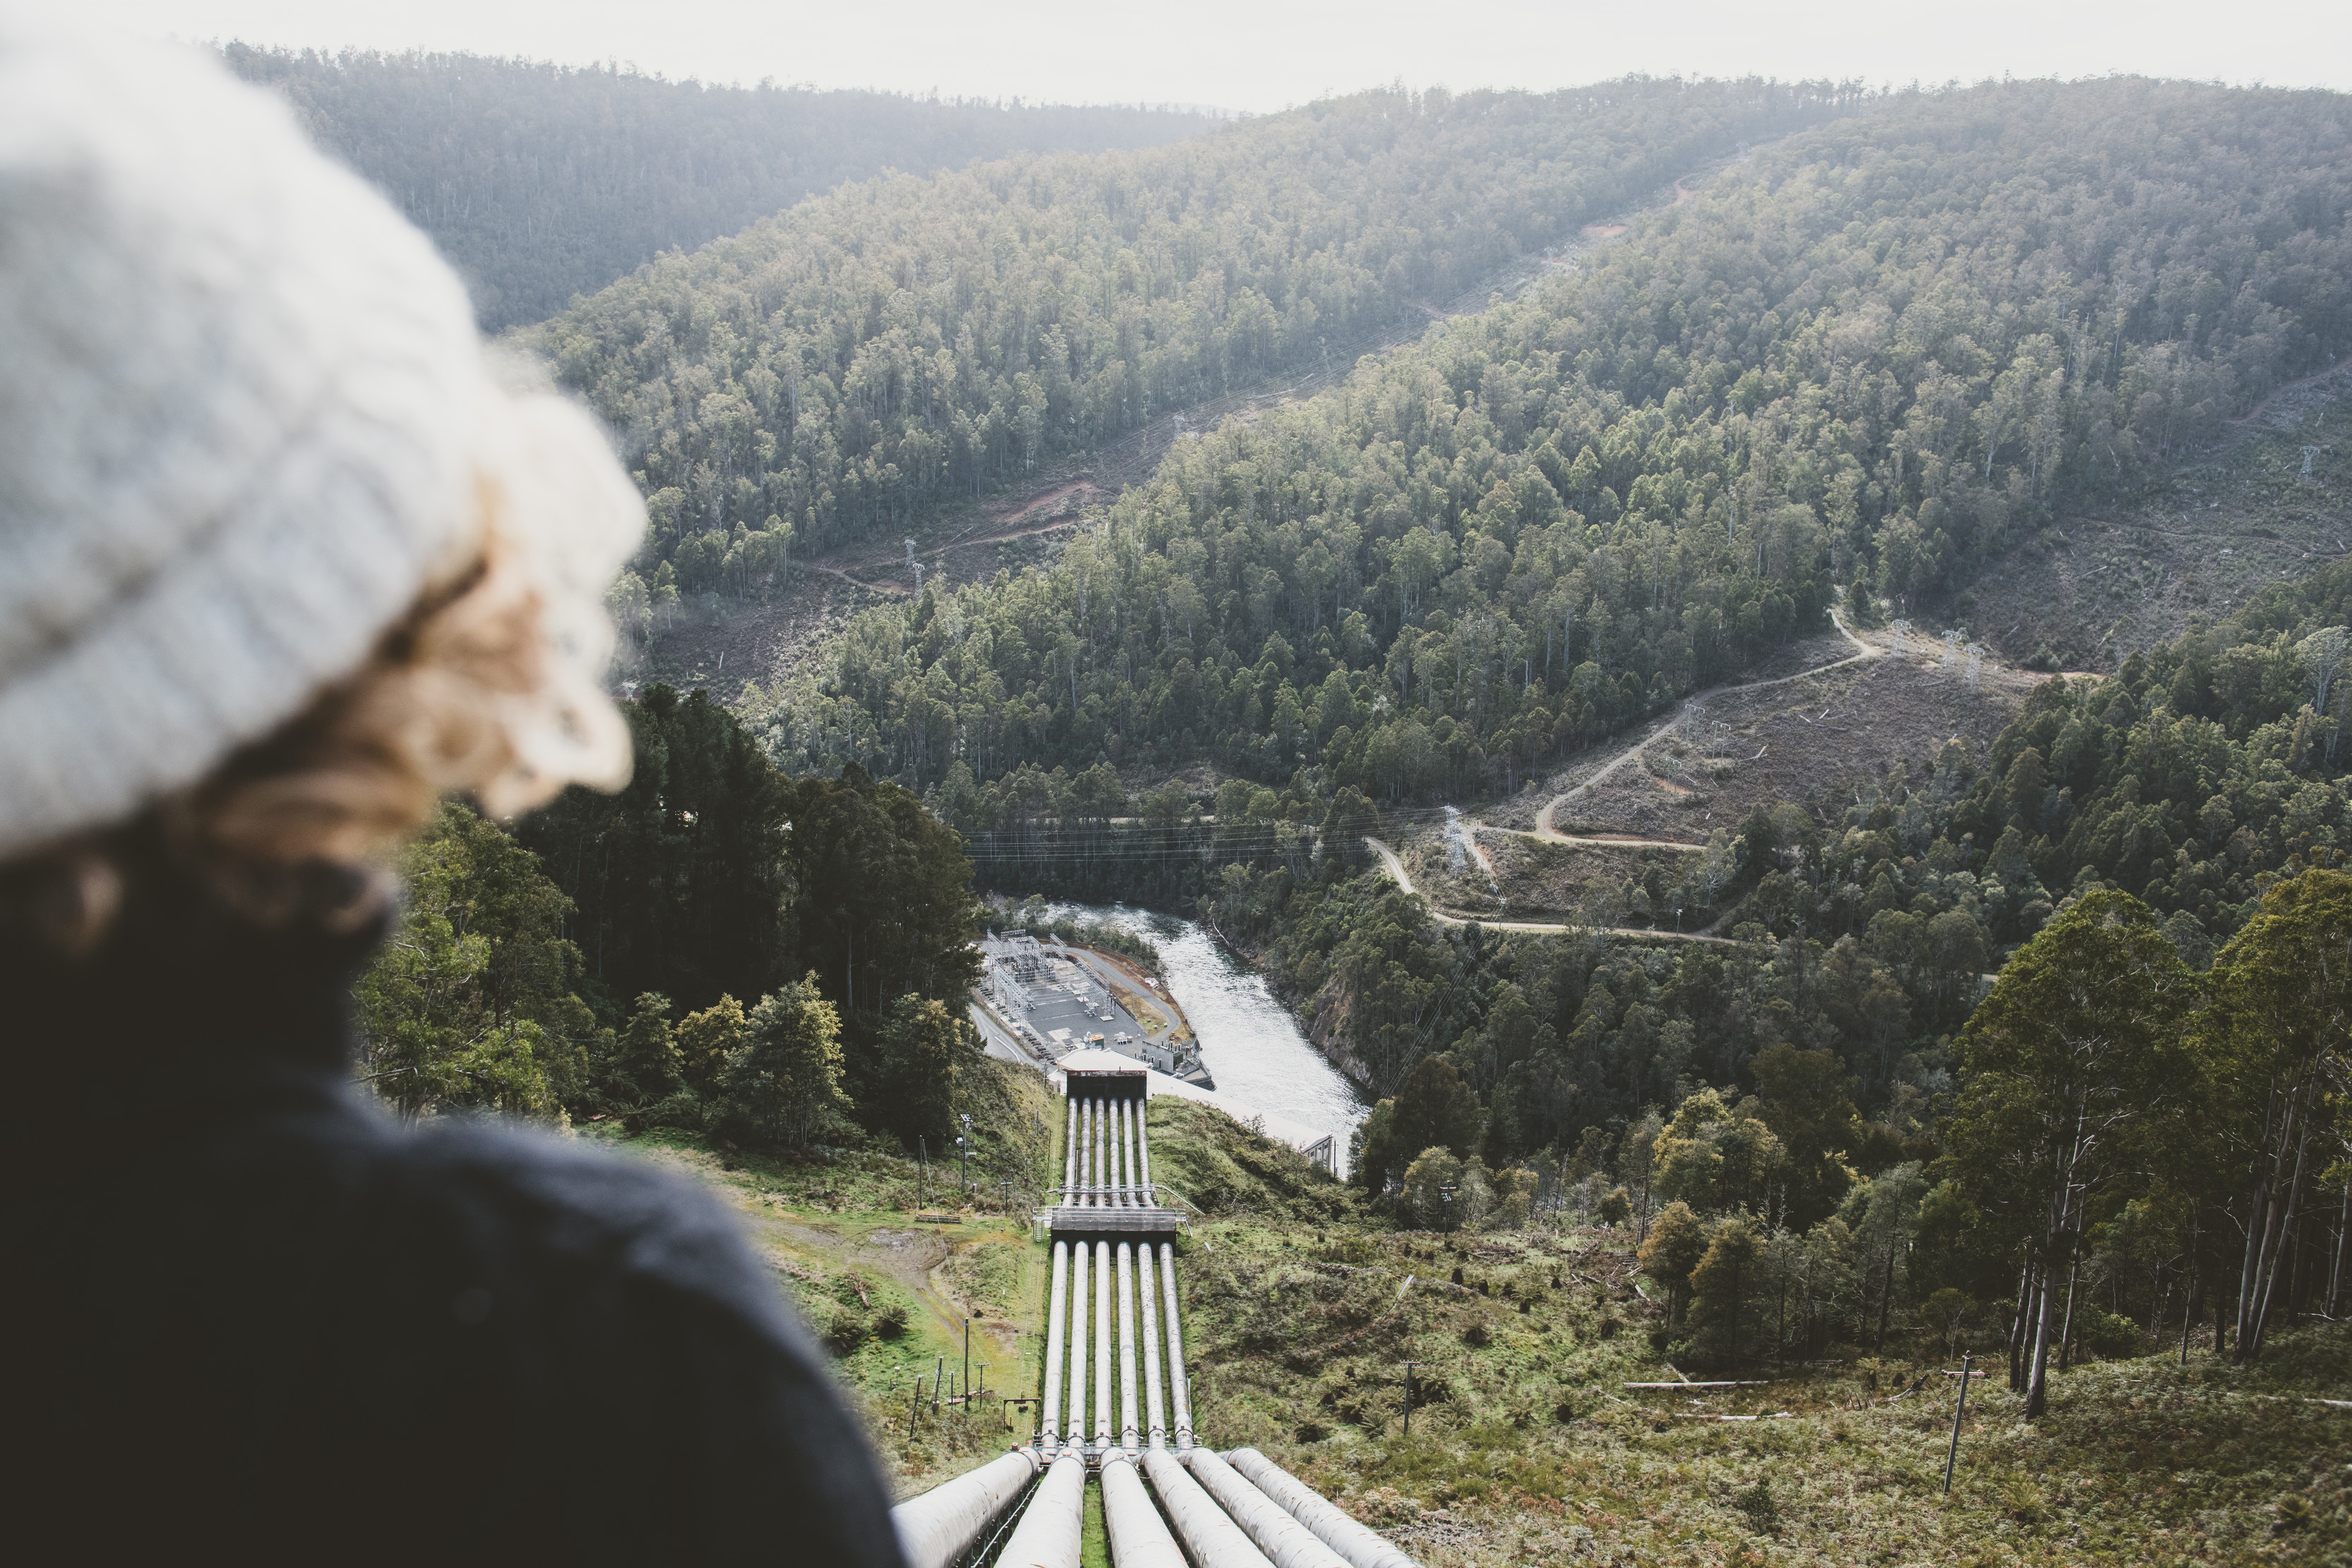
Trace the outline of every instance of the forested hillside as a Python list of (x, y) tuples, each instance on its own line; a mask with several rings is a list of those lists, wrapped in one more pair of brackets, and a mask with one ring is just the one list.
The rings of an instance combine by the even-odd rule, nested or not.
[(2352, 349), (2352, 144), (2336, 96), (2119, 80), (1905, 94), (1763, 151), (1528, 299), (1456, 322), (1310, 401), (1190, 442), (1048, 570), (868, 611), (853, 624), (821, 686), (780, 693), (767, 721), (772, 749), (793, 768), (834, 769), (848, 758), (925, 789), (960, 826), (985, 830), (1033, 807), (1048, 771), (1198, 761), (1316, 796), (1352, 783), (1382, 803), (1506, 789), (1602, 730), (1735, 672), (1796, 634), (1820, 628), (1835, 583), (1847, 584), (1857, 617), (1929, 600), (2068, 508), (2124, 492), (2274, 385)]
[(222, 52), (233, 70), (283, 93), (317, 141), (383, 189), (467, 277), (483, 325), (493, 330), (541, 319), (671, 249), (693, 249), (833, 187), (897, 170), (922, 173), (1016, 153), (1150, 148), (1205, 131), (1213, 122), (1202, 114), (1114, 107), (1026, 106), (918, 99), (869, 91), (676, 83), (614, 66), (578, 68), (459, 54), (300, 53), (230, 43)]
[[(1432, 924), (1392, 886), (1328, 863), (1302, 877), (1281, 866), (1226, 877), (1212, 905), (1221, 929), (1265, 941), (1266, 970), (1391, 1087), (1361, 1130), (1351, 1175), (1406, 1226), (1430, 1229), (1523, 1228), (1527, 1200), (1643, 1227), (1645, 1265), (1670, 1307), (1654, 1343), (1720, 1366), (1754, 1354), (1806, 1358), (1838, 1342), (1885, 1341), (1890, 1317), (1985, 1346), (2007, 1341), (2013, 1383), (2039, 1406), (2049, 1369), (2086, 1354), (2136, 1354), (2158, 1332), (2253, 1358), (2274, 1326), (2294, 1313), (2331, 1311), (2345, 1281), (2333, 1264), (2348, 1178), (2342, 1113), (2344, 952), (2352, 936), (2352, 877), (2289, 859), (2221, 951), (2124, 892), (2086, 878), (2054, 913), (2045, 904), (1988, 994), (1979, 971), (1998, 962), (1973, 903), (1883, 907), (1861, 932), (1792, 921), (1780, 939), (1748, 923), (1731, 944), (1651, 946)], [(1872, 841), (1880, 801), (1830, 827), (1819, 858), (1849, 878), (1875, 852), (1879, 874), (1953, 889), (1978, 882), (1948, 843), (1919, 858)], [(1983, 866), (1986, 894), (1998, 900), (2000, 867)]]
[[(2318, 1173), (2342, 1153), (2318, 1084), (2342, 1066), (2327, 988), (2348, 884), (2327, 870), (2346, 804), (2336, 732), (2344, 591), (2330, 571), (2098, 678), (2044, 685), (1988, 752), (1961, 741), (1726, 824), (1704, 857), (1717, 941), (1654, 946), (1431, 924), (1413, 902), (1349, 862), (1376, 810), (1512, 790), (1598, 734), (1745, 670), (1824, 620), (1841, 588), (1853, 617), (1934, 612), (1985, 563), (2079, 510), (2135, 495), (2278, 386), (2352, 350), (2352, 148), (2335, 97), (2115, 80), (1904, 95), (1760, 151), (1529, 298), (1454, 323), (1310, 400), (1189, 442), (1048, 569), (866, 612), (818, 686), (768, 694), (768, 743), (796, 769), (860, 763), (919, 789), (974, 835), (1040, 830), (1039, 875), (1135, 863), (1133, 883), (1192, 896), (1391, 1096), (1364, 1127), (1359, 1175), (1412, 1225), (1508, 1224), (1508, 1191), (1599, 1178), (1661, 1237), (1649, 1260), (1676, 1316), (1723, 1277), (1792, 1279), (1837, 1260), (1878, 1272), (1868, 1304), (1982, 1323), (2003, 1299), (2016, 1378), (2038, 1408), (2049, 1362), (2191, 1313), (2252, 1356), (2273, 1312), (2326, 1300)], [(1684, 1323), (1694, 1357), (1728, 1360), (1743, 1342), (1801, 1355), (1821, 1342), (1805, 1312), (1768, 1326), (1733, 1300)], [(1127, 782), (1201, 762), (1229, 777), (1205, 825), (1197, 793)], [(2068, 1143), (2065, 1116), (2114, 1118), (2095, 1147)], [(2095, 1037), (2110, 1054), (2085, 1069), (2067, 1053)]]
[[(1367, 94), (1149, 152), (1031, 159), (859, 186), (633, 276), (537, 331), (562, 376), (631, 434), (655, 528), (617, 601), (631, 613), (763, 593), (795, 543), (825, 544), (948, 507), (1244, 380), (1302, 366), (1746, 141), (1769, 141), (1520, 297), (1359, 363), (1331, 390), (1199, 434), (1035, 571), (924, 591), (859, 614), (814, 680), (748, 692), (742, 716), (658, 686), (634, 708), (640, 775), (615, 800), (573, 794), (506, 841), (453, 816), (418, 852), (409, 934), (362, 991), (376, 1060), (451, 1103), (565, 1107), (780, 1147), (938, 1129), (971, 1048), (952, 1004), (970, 977), (968, 855), (1016, 844), (1032, 885), (1192, 906), (1261, 968), (1378, 1093), (1332, 1223), (1511, 1232), (1566, 1213), (1636, 1228), (1654, 1354), (1726, 1367), (1901, 1340), (2005, 1348), (2029, 1418), (2069, 1360), (2195, 1340), (2251, 1361), (2294, 1314), (2339, 1312), (2351, 1185), (2343, 1125), (2352, 878), (2342, 873), (2352, 566), (2276, 585), (2105, 674), (2056, 678), (1926, 756), (1823, 752), (1817, 789), (1687, 819), (1703, 843), (1646, 845), (1609, 918), (1537, 931), (1438, 922), (1362, 857), (1386, 821), (1523, 791), (1595, 740), (1707, 687), (1790, 665), (1832, 616), (1947, 618), (1970, 579), (2099, 507), (2142, 499), (2274, 390), (2352, 351), (2352, 146), (2340, 97), (2112, 78), (1885, 96), (1650, 82), (1554, 97)], [(1714, 916), (1706, 932), (1620, 932), (1670, 908)], [(468, 910), (491, 912), (499, 937), (469, 946)]]
[(1632, 80), (1551, 94), (1376, 91), (1319, 103), (1148, 152), (1014, 159), (929, 180), (903, 176), (852, 188), (623, 281), (538, 329), (561, 377), (628, 435), (656, 522), (644, 572), (669, 563), (682, 591), (744, 591), (774, 570), (763, 533), (823, 544), (980, 491), (1255, 376), (1349, 356), (1366, 334), (1549, 246), (1697, 162), (1841, 112), (1861, 95), (1823, 87)]

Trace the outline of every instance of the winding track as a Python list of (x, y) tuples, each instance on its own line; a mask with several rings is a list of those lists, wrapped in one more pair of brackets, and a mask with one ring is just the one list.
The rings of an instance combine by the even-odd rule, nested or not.
[(1553, 825), (1558, 809), (1612, 776), (1676, 727), (1688, 714), (1692, 706), (1722, 695), (1751, 692), (1808, 679), (1844, 667), (1882, 657), (1885, 651), (1863, 641), (1849, 628), (1834, 607), (1830, 611), (1834, 627), (1858, 651), (1849, 657), (1789, 675), (1752, 682), (1723, 684), (1688, 697), (1672, 716), (1655, 725), (1582, 781), (1548, 801), (1539, 813), (1531, 837), (1566, 842), (1655, 843), (1661, 847), (1692, 848), (1686, 844), (1669, 844), (1664, 841), (1613, 839), (1577, 839), (1558, 831)]
[[(1692, 706), (1720, 695), (1749, 692), (1810, 679), (1836, 670), (1885, 656), (1885, 651), (1859, 638), (1833, 606), (1830, 612), (1836, 630), (1856, 651), (1851, 656), (1788, 675), (1760, 681), (1723, 684), (1691, 696), (1670, 716), (1651, 727), (1583, 780), (1549, 800), (1539, 812), (1535, 830), (1506, 829), (1465, 819), (1463, 825), (1472, 833), (1498, 833), (1580, 846), (1651, 848), (1696, 852), (1705, 847), (1684, 841), (1643, 838), (1629, 835), (1571, 835), (1553, 826), (1558, 809), (1610, 778), (1668, 734), (1686, 717)], [(1616, 938), (1737, 945), (1733, 938), (1647, 928), (1596, 927), (1553, 923), (1474, 919), (1446, 911), (1415, 888), (1397, 852), (1381, 840), (1367, 837), (1366, 843), (1379, 855), (1387, 873), (1408, 895), (1421, 897), (1433, 920), (1448, 925), (1477, 924), (1489, 929), (1557, 935), (1591, 930)]]
[[(1486, 929), (1554, 935), (1591, 932), (1617, 938), (1706, 943), (1737, 946), (1731, 938), (1645, 928), (1594, 927), (1557, 923), (1521, 922), (1465, 917), (1453, 914), (1433, 904), (1415, 888), (1394, 850), (1378, 839), (1367, 837), (1364, 841), (1379, 855), (1387, 873), (1409, 896), (1421, 897), (1432, 919), (1444, 925), (1460, 925), (1475, 924)], [(1674, 845), (1685, 850), (1692, 846)]]

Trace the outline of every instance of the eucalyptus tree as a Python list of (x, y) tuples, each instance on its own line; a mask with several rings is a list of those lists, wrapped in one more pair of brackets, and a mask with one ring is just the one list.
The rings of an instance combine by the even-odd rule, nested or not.
[(2144, 1166), (2143, 1157), (2162, 1140), (2165, 1119), (2202, 1092), (2196, 1061), (2184, 1044), (2181, 1025), (2195, 1001), (2192, 977), (2148, 907), (2126, 894), (2105, 889), (2089, 894), (2053, 919), (2011, 959), (1958, 1041), (1963, 1086), (1947, 1132), (1948, 1162), (1974, 1203), (2008, 1225), (2028, 1269), (2019, 1304), (2021, 1337), (2030, 1344), (2017, 1375), (2024, 1384), (2029, 1418), (2047, 1407), (2046, 1372), (2061, 1298), (2072, 1286), (2090, 1204), (2110, 1186)]
[(2258, 913), (2223, 950), (2210, 977), (2211, 1001), (2199, 1019), (2198, 1041), (2211, 1061), (2213, 1082), (2229, 1097), (2224, 1123), (2242, 1183), (2244, 1243), (2235, 1304), (2235, 1355), (2242, 1363), (2259, 1357), (2279, 1295), (2282, 1262), (2295, 1239), (2298, 1222), (2323, 1171), (2352, 1153), (2344, 1110), (2352, 1071), (2352, 874), (2314, 869), (2272, 887)]

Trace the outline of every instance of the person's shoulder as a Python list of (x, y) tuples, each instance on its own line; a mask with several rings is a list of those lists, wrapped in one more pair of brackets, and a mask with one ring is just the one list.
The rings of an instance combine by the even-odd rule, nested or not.
[(395, 1139), (383, 1157), (392, 1182), (431, 1202), (472, 1211), (486, 1227), (553, 1261), (614, 1268), (737, 1294), (750, 1257), (738, 1221), (707, 1187), (685, 1176), (559, 1134), (495, 1124), (457, 1121)]
[(374, 1205), (388, 1259), (476, 1281), (482, 1310), (519, 1333), (544, 1333), (570, 1356), (647, 1370), (697, 1346), (794, 1384), (823, 1384), (823, 1355), (790, 1309), (773, 1270), (754, 1253), (740, 1219), (709, 1187), (685, 1176), (554, 1133), (486, 1122), (451, 1121), (393, 1136), (374, 1160)]

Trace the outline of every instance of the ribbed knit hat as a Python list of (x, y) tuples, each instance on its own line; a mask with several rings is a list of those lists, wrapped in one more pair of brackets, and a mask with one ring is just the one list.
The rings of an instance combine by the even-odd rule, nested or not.
[(0, 857), (125, 818), (295, 716), (323, 685), (356, 669), (435, 574), (462, 561), (482, 537), (485, 490), (499, 496), (497, 528), (541, 577), (562, 689), (523, 749), (541, 776), (611, 783), (627, 772), (626, 735), (598, 686), (612, 638), (600, 594), (643, 534), (643, 508), (604, 439), (584, 414), (553, 397), (509, 394), (491, 373), (461, 284), (422, 235), (363, 183), (315, 152), (279, 103), (193, 49), (123, 47), (0, 11)]

